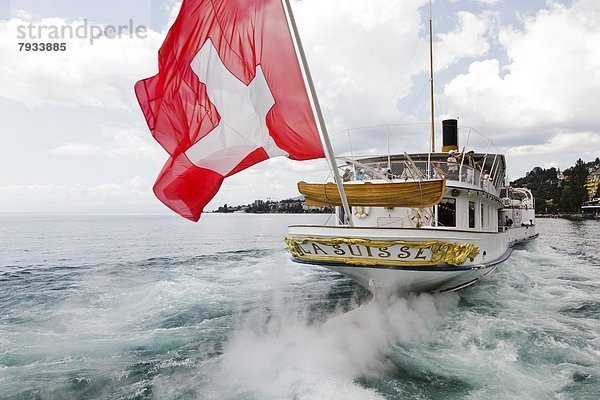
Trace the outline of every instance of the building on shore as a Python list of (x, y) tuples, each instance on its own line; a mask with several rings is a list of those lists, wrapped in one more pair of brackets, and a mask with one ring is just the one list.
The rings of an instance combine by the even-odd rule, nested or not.
[(590, 168), (591, 170), (585, 183), (585, 187), (588, 193), (590, 199), (594, 197), (596, 194), (600, 185), (600, 166), (596, 165), (595, 168)]
[(585, 217), (596, 217), (596, 218), (600, 217), (600, 198), (595, 198), (590, 201), (583, 204), (581, 208), (583, 216)]

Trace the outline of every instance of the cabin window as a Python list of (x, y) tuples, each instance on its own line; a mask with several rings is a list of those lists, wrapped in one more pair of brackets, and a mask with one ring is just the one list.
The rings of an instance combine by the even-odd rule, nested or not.
[(481, 204), (480, 206), (480, 210), (481, 226), (482, 229), (487, 226), (486, 225), (484, 222), (485, 211), (485, 207), (484, 204)]
[(469, 228), (475, 228), (475, 203), (473, 202), (469, 202)]
[(438, 221), (439, 225), (447, 227), (456, 227), (456, 199), (452, 198), (444, 198), (438, 206)]

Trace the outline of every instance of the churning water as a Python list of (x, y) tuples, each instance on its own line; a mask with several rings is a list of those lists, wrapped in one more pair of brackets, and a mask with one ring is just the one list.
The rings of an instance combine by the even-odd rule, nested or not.
[(323, 222), (323, 216), (245, 215), (205, 215), (198, 226), (171, 215), (7, 215), (0, 216), (0, 399), (554, 399), (599, 399), (600, 391), (600, 223), (538, 220), (540, 239), (520, 249), (491, 276), (458, 294), (426, 295), (375, 301), (354, 282), (322, 269), (292, 264), (282, 241), (289, 223)]

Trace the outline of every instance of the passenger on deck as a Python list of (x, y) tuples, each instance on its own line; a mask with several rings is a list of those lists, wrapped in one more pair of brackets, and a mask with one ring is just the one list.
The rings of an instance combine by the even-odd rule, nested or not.
[(484, 170), (481, 176), (482, 186), (482, 187), (484, 190), (488, 190), (489, 188), (490, 176), (488, 171), (486, 170)]
[(475, 184), (474, 180), (474, 176), (476, 168), (476, 163), (473, 156), (475, 152), (471, 150), (466, 153), (465, 156), (467, 160), (469, 169), (468, 167), (466, 170), (466, 181), (469, 183)]
[(346, 168), (342, 177), (343, 181), (346, 182), (350, 181), (353, 179), (353, 175), (352, 171), (348, 168)]
[(456, 150), (450, 150), (448, 160), (447, 158), (448, 170), (448, 174), (450, 178), (455, 178), (455, 180), (458, 176), (458, 163), (457, 154), (458, 154)]
[(355, 180), (358, 181), (364, 181), (365, 177), (364, 169), (359, 169), (357, 173), (356, 172)]

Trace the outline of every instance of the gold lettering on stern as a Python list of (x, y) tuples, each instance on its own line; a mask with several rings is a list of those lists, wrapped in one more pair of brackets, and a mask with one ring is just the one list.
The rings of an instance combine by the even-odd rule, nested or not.
[(387, 258), (391, 257), (391, 253), (389, 252), (387, 247), (382, 247), (380, 248), (379, 249), (380, 253), (377, 255), (382, 258)]
[[(358, 238), (302, 238), (286, 237), (285, 241), (293, 257), (305, 259), (309, 261), (327, 261), (364, 266), (386, 265), (395, 266), (432, 266), (440, 264), (447, 264), (457, 266), (464, 264), (468, 258), (473, 262), (481, 250), (474, 243), (454, 243), (435, 241), (393, 241), (373, 240)], [(354, 257), (342, 257), (347, 253), (340, 247), (343, 243)], [(335, 255), (328, 254), (321, 246), (328, 246), (332, 248)], [(399, 255), (392, 257), (392, 251), (395, 246), (400, 246)], [(305, 250), (301, 245), (311, 244), (314, 254)], [(372, 258), (365, 258), (360, 246), (364, 246), (366, 250), (366, 257)], [(376, 249), (378, 252), (374, 257), (370, 248)], [(410, 259), (414, 253), (410, 251), (414, 249), (418, 250), (414, 258)], [(424, 250), (431, 250), (430, 258)]]
[(315, 243), (311, 243), (314, 251), (315, 256), (316, 255), (320, 254), (317, 252), (320, 252), (324, 254), (324, 255), (328, 255), (322, 248)]
[(419, 249), (419, 250), (416, 256), (415, 255), (415, 259), (420, 259), (425, 260), (427, 259), (425, 255), (423, 254), (424, 250), (425, 249)]
[(348, 244), (348, 248), (350, 252), (353, 256), (362, 256), (362, 252), (360, 246), (358, 245), (356, 245), (356, 248), (358, 252), (358, 254), (355, 254), (352, 247), (352, 244)]
[(337, 256), (338, 255), (342, 256), (346, 254), (344, 250), (342, 250), (340, 245), (333, 245), (334, 252)]
[(411, 256), (410, 249), (408, 246), (404, 246), (400, 248), (400, 251), (398, 255), (398, 258), (402, 259), (406, 259), (410, 257)]

